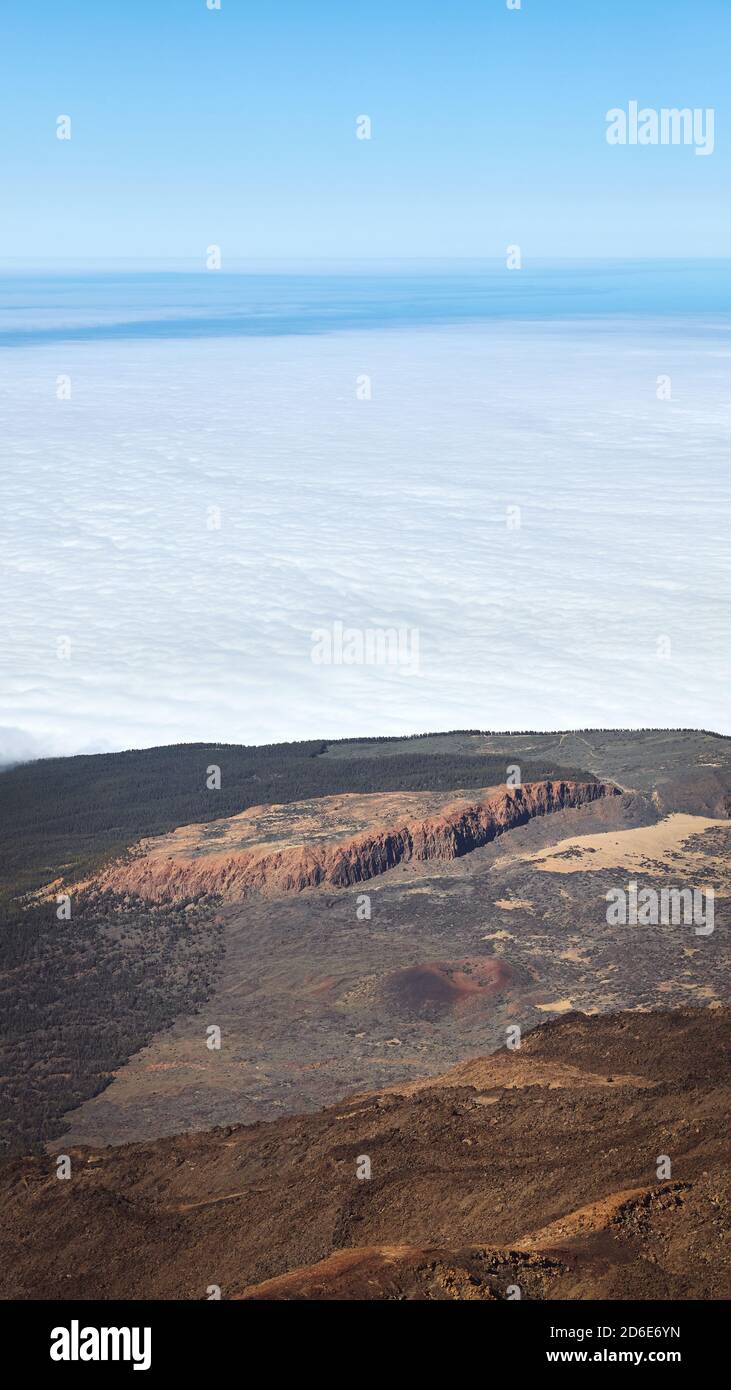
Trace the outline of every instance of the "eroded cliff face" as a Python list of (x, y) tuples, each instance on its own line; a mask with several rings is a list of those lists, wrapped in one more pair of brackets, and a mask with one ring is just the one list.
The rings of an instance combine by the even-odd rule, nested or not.
[[(235, 902), (253, 891), (277, 896), (323, 885), (344, 887), (364, 882), (406, 861), (452, 860), (494, 840), (497, 836), (533, 818), (620, 794), (612, 784), (547, 781), (516, 788), (488, 789), (471, 800), (459, 800), (424, 818), (405, 817), (390, 824), (376, 823), (347, 838), (304, 840), (298, 842), (245, 844), (237, 848), (215, 849), (210, 827), (196, 827), (144, 842), (129, 858), (110, 867), (99, 880), (99, 886), (159, 901), (189, 895), (213, 893)], [(213, 823), (219, 838), (231, 840), (230, 828), (239, 818)], [(373, 814), (377, 815), (379, 797), (374, 797)], [(201, 830), (200, 843), (189, 831)], [(293, 824), (296, 828), (297, 813), (293, 806)]]

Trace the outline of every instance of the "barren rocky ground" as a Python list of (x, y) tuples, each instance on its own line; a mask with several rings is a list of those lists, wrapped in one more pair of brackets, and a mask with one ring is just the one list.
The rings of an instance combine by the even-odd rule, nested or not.
[[(398, 865), (366, 883), (335, 890), (329, 886), (271, 897), (256, 894), (221, 909), (226, 955), (203, 1010), (181, 1015), (117, 1073), (110, 1086), (69, 1116), (70, 1130), (53, 1144), (117, 1142), (281, 1115), (331, 1104), (348, 1091), (431, 1075), (473, 1054), (502, 1047), (511, 1024), (529, 1031), (550, 1016), (573, 1009), (594, 1012), (710, 1004), (729, 1000), (729, 967), (726, 937), (731, 879), (731, 822), (698, 817), (663, 817), (644, 795), (628, 793), (534, 819), (456, 860)], [(699, 937), (690, 925), (609, 926), (605, 893), (631, 878), (640, 885), (698, 881), (716, 886), (715, 930)], [(221, 1028), (221, 1049), (209, 1050), (207, 1028)], [(370, 916), (362, 918), (364, 891)]]
[[(70, 1150), (71, 1177), (61, 1181), (50, 1158), (15, 1160), (0, 1172), (4, 1225), (0, 1241), (0, 1294), (13, 1298), (206, 1298), (216, 1285), (224, 1298), (506, 1298), (518, 1289), (522, 1298), (724, 1298), (731, 1293), (728, 1259), (729, 1190), (725, 1172), (731, 1012), (723, 1009), (563, 1017), (528, 1034), (520, 1048), (466, 1064), (425, 1086), (357, 1096), (319, 1113), (112, 1148)], [(367, 1158), (371, 1177), (358, 1177)]]
[[(4, 905), (0, 992), (3, 1004), (0, 1197), (7, 1220), (0, 1245), (5, 1297), (206, 1297), (211, 1285), (236, 1298), (503, 1298), (714, 1298), (729, 1296), (724, 1254), (729, 1202), (722, 1155), (728, 1115), (729, 970), (727, 936), (731, 895), (731, 741), (698, 732), (587, 733), (553, 735), (450, 735), (298, 748), (290, 771), (288, 750), (234, 750), (238, 781), (216, 818), (193, 784), (212, 749), (158, 750), (103, 759), (61, 761), (23, 781), (26, 821), (40, 796), (32, 870), (21, 872), (16, 834), (6, 879), (26, 888)], [(635, 890), (714, 889), (715, 913), (711, 931), (692, 920), (618, 924), (607, 917), (607, 895)], [(549, 777), (516, 788), (493, 777), (517, 765), (550, 769)], [(306, 791), (257, 804), (256, 786)], [(78, 819), (66, 826), (62, 792), (68, 779)], [(56, 1177), (56, 1153), (71, 1156), (71, 1178)], [(55, 913), (62, 889), (74, 905), (67, 921)], [(200, 811), (171, 830), (174, 806)], [(84, 777), (94, 786), (94, 813), (84, 813)], [(163, 833), (133, 836), (135, 822)]]

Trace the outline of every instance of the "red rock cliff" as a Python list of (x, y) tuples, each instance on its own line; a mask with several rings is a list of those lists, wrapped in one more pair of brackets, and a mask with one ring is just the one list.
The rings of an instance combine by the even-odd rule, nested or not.
[(492, 841), (499, 835), (536, 817), (565, 808), (574, 808), (620, 792), (612, 784), (547, 781), (492, 792), (485, 800), (455, 803), (440, 814), (389, 825), (375, 825), (349, 839), (330, 842), (320, 839), (313, 843), (252, 845), (226, 852), (189, 850), (166, 854), (164, 841), (147, 841), (142, 854), (112, 866), (102, 875), (100, 886), (159, 900), (203, 893), (217, 893), (232, 902), (253, 891), (276, 894), (295, 892), (322, 884), (343, 887), (366, 881), (405, 861), (452, 860)]

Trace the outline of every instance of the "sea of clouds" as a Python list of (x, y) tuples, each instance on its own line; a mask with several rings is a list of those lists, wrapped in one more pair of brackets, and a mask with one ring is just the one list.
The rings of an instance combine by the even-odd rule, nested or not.
[[(408, 328), (297, 336), (42, 344), (2, 352), (3, 469), (0, 760), (209, 739), (253, 743), (299, 738), (401, 733), (443, 728), (548, 729), (594, 726), (700, 726), (730, 733), (731, 336), (727, 321), (617, 320)], [(361, 630), (404, 625), (419, 632), (419, 667), (328, 665), (313, 661), (313, 631), (339, 622)], [(58, 376), (71, 378), (71, 400), (57, 399)], [(660, 376), (671, 378), (671, 400), (657, 398)]]

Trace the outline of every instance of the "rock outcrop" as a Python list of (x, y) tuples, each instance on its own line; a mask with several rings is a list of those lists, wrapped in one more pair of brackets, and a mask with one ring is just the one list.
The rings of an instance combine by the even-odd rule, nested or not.
[[(100, 878), (100, 886), (158, 901), (196, 894), (218, 894), (228, 901), (237, 901), (252, 891), (280, 895), (322, 885), (345, 887), (364, 882), (406, 861), (453, 860), (493, 841), (497, 836), (536, 817), (621, 794), (614, 785), (599, 782), (545, 781), (519, 787), (487, 789), (473, 800), (462, 799), (445, 806), (440, 813), (388, 825), (375, 823), (346, 840), (302, 839), (296, 843), (249, 843), (233, 849), (215, 849), (209, 827), (202, 827), (200, 844), (189, 835), (176, 843), (175, 835), (146, 841), (130, 857), (111, 866)], [(213, 824), (230, 828), (238, 818)]]

